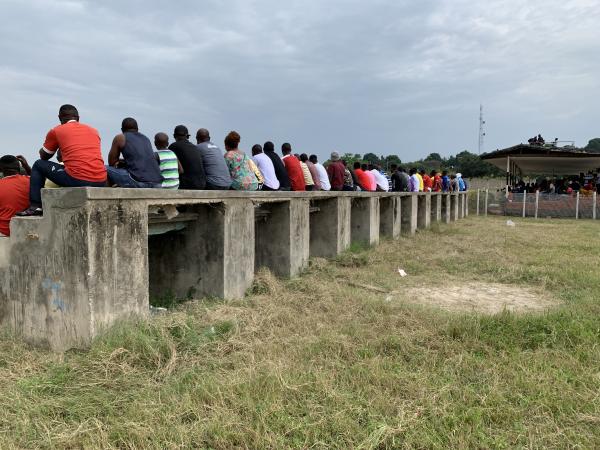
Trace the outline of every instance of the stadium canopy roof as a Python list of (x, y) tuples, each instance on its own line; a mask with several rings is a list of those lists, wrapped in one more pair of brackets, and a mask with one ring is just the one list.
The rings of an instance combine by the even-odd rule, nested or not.
[(600, 154), (588, 153), (575, 148), (556, 147), (520, 144), (515, 146), (482, 155), (481, 158), (505, 171), (513, 173), (517, 171), (523, 174), (541, 174), (574, 175), (584, 172), (593, 171), (600, 168)]

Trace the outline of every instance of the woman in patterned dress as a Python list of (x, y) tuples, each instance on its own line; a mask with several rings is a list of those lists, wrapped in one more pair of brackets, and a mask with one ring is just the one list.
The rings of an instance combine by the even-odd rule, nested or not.
[(231, 131), (226, 137), (224, 142), (226, 151), (224, 158), (229, 169), (232, 180), (231, 189), (240, 190), (245, 190), (254, 191), (258, 189), (259, 183), (250, 163), (250, 158), (242, 151), (238, 149), (240, 140), (240, 136), (236, 131)]

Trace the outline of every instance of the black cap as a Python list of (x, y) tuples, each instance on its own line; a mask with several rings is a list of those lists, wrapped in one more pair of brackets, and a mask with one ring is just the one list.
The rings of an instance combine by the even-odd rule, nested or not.
[(175, 127), (174, 131), (174, 135), (179, 136), (184, 136), (189, 138), (190, 136), (187, 127), (183, 125), (179, 125)]

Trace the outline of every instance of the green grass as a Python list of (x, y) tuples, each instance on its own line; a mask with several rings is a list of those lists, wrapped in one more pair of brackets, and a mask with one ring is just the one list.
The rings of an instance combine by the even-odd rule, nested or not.
[[(548, 221), (518, 220), (515, 228), (507, 227), (503, 218), (473, 218), (396, 241), (384, 241), (375, 250), (358, 246), (331, 262), (316, 258), (302, 278), (282, 281), (263, 271), (243, 302), (194, 301), (178, 306), (174, 312), (140, 322), (119, 325), (95, 342), (89, 351), (56, 355), (28, 348), (6, 334), (0, 336), (0, 448), (473, 448), (592, 448), (600, 446), (600, 226), (590, 221)], [(410, 288), (488, 281), (535, 288), (556, 301), (556, 308), (535, 314), (453, 312), (407, 303), (404, 291)], [(358, 282), (401, 293), (390, 300), (385, 294), (355, 287)], [(405, 279), (397, 274), (398, 266), (410, 273)]]

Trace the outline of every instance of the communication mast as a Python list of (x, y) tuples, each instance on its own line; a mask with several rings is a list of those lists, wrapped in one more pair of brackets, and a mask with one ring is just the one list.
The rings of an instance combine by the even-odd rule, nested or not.
[(486, 122), (484, 121), (483, 114), (483, 106), (484, 105), (480, 104), (480, 108), (479, 127), (479, 137), (478, 150), (478, 154), (481, 154), (482, 150), (483, 148), (484, 150), (484, 138), (486, 134), (484, 130), (484, 126)]

